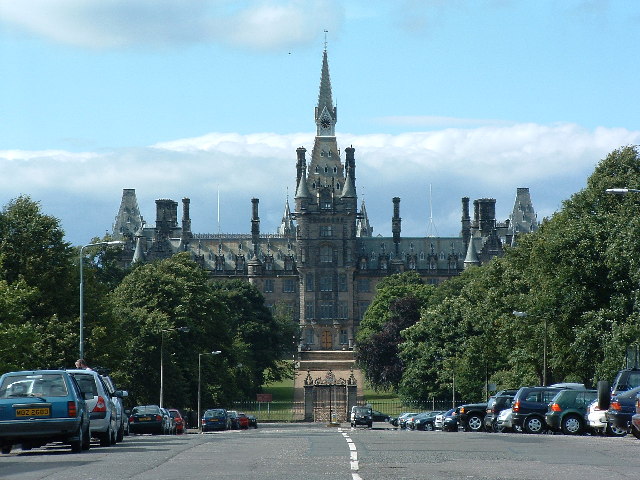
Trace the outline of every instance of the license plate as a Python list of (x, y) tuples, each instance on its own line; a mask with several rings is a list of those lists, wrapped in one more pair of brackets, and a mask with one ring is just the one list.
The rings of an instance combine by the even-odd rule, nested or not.
[(16, 417), (23, 417), (44, 416), (50, 416), (50, 408), (17, 408), (16, 411)]
[(138, 421), (142, 422), (146, 421), (150, 421), (152, 419), (149, 417), (140, 417), (139, 416)]

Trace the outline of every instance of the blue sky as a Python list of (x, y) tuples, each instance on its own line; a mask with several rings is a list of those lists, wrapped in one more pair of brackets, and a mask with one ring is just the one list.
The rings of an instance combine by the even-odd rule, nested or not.
[(334, 100), (338, 108), (337, 136), (339, 147), (355, 146), (359, 196), (365, 200), (375, 234), (391, 235), (392, 197), (400, 195), (404, 236), (425, 236), (432, 209), (434, 230), (441, 236), (459, 235), (462, 196), (496, 198), (498, 219), (508, 219), (517, 187), (529, 187), (539, 218), (553, 214), (563, 201), (582, 188), (598, 161), (617, 147), (640, 143), (639, 65), (635, 53), (640, 45), (640, 2), (616, 0), (422, 0), (269, 1), (191, 0), (0, 0), (0, 202), (4, 205), (23, 193), (41, 202), (43, 211), (59, 218), (70, 242), (78, 245), (110, 231), (124, 188), (135, 188), (144, 218), (154, 223), (154, 199), (191, 197), (192, 228), (196, 232), (250, 232), (251, 197), (260, 198), (261, 231), (275, 232), (287, 197), (295, 188), (295, 148), (305, 146), (310, 153), (315, 132), (313, 114), (318, 92), (325, 29)]

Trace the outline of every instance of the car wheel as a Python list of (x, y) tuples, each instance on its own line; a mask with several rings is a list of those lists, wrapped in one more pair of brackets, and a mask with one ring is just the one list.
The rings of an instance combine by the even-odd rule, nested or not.
[(606, 434), (610, 436), (619, 437), (623, 437), (627, 435), (627, 430), (616, 426), (613, 426), (609, 424), (607, 424), (606, 430)]
[(118, 442), (122, 442), (124, 438), (124, 424), (122, 424), (118, 430), (116, 438), (117, 443)]
[(426, 423), (425, 426), (425, 431), (433, 431), (434, 429), (434, 427), (432, 423)]
[(85, 429), (82, 428), (81, 424), (78, 429), (78, 439), (70, 442), (71, 451), (74, 453), (81, 453), (83, 449), (83, 446), (85, 442)]
[(608, 381), (598, 381), (597, 386), (597, 390), (598, 408), (601, 410), (608, 410), (610, 406), (611, 392), (610, 385)]
[(371, 430), (372, 426), (372, 422), (370, 422), (367, 424), (368, 428), (370, 428)]
[(526, 433), (533, 434), (539, 434), (543, 432), (545, 427), (543, 422), (539, 417), (535, 416), (531, 416), (526, 418), (523, 424), (523, 429)]
[(479, 416), (475, 415), (469, 418), (467, 425), (467, 430), (473, 432), (477, 432), (482, 430), (483, 424), (483, 420), (484, 419)]
[(10, 453), (12, 449), (12, 445), (3, 445), (0, 450), (2, 454), (8, 454)]
[(640, 439), (640, 432), (636, 427), (632, 425), (631, 428), (631, 432), (635, 438)]
[(109, 427), (106, 432), (99, 434), (99, 438), (100, 446), (103, 447), (107, 447), (111, 445), (111, 431), (110, 427)]
[(582, 433), (584, 428), (582, 420), (576, 415), (566, 415), (562, 420), (561, 426), (562, 432), (566, 435), (577, 435)]

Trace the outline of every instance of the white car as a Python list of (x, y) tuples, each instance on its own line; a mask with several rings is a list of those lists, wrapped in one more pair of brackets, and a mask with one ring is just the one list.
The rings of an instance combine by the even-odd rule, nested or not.
[(74, 369), (67, 372), (74, 377), (80, 388), (83, 394), (91, 393), (94, 398), (86, 400), (87, 409), (90, 415), (90, 431), (92, 437), (99, 439), (101, 446), (110, 446), (115, 444), (117, 440), (117, 412), (106, 385), (99, 374), (95, 371), (87, 369)]
[(606, 410), (602, 410), (598, 408), (598, 400), (594, 400), (587, 408), (587, 414), (586, 416), (589, 429), (595, 433), (616, 436), (622, 436), (626, 435), (627, 431), (618, 427), (610, 425), (607, 421), (606, 416)]
[(521, 431), (521, 427), (514, 425), (512, 421), (512, 408), (508, 408), (500, 411), (496, 423), (496, 429), (498, 432), (511, 431)]

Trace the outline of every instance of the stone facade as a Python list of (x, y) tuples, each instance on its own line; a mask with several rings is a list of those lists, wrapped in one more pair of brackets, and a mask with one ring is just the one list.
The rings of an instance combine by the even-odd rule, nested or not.
[(417, 272), (427, 283), (436, 284), (459, 274), (464, 268), (481, 264), (502, 253), (505, 245), (511, 244), (517, 234), (534, 230), (538, 225), (527, 188), (518, 188), (512, 219), (498, 223), (495, 217), (495, 200), (488, 198), (475, 200), (473, 218), (469, 211), (469, 198), (462, 198), (461, 236), (457, 237), (403, 237), (401, 233), (400, 198), (392, 198), (392, 237), (373, 236), (364, 202), (358, 206), (355, 151), (351, 146), (340, 151), (336, 137), (337, 108), (333, 105), (326, 49), (323, 54), (320, 88), (315, 115), (317, 132), (309, 160), (305, 147), (296, 150), (296, 181), (295, 208), (292, 212), (287, 198), (281, 225), (275, 235), (260, 232), (259, 199), (252, 199), (251, 232), (246, 234), (192, 234), (188, 199), (182, 199), (182, 222), (178, 223), (178, 203), (168, 199), (157, 200), (155, 226), (147, 226), (140, 215), (134, 189), (125, 189), (113, 229), (114, 238), (128, 242), (123, 254), (123, 263), (150, 261), (186, 251), (215, 278), (241, 278), (253, 284), (263, 293), (268, 306), (280, 305), (289, 310), (292, 320), (300, 324), (301, 351), (351, 350), (359, 322), (375, 294), (377, 283), (390, 274), (411, 270)]

